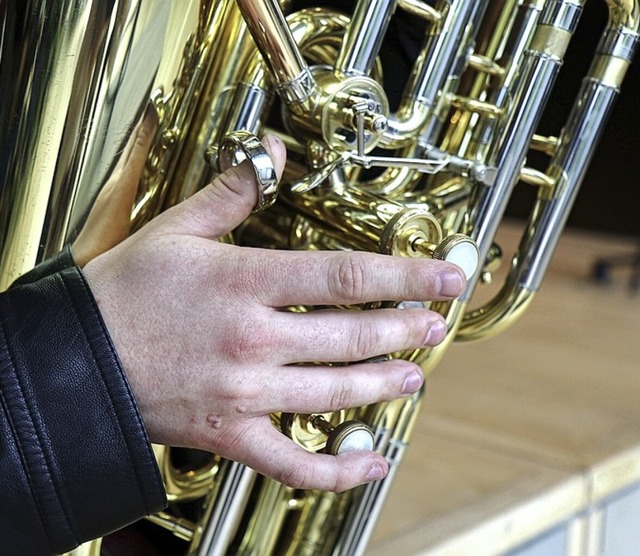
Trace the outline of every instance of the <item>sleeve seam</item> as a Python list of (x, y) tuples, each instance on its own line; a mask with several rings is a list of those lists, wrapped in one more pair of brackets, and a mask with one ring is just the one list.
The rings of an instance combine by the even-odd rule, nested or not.
[[(14, 383), (21, 402), (28, 415), (29, 421), (28, 425), (33, 433), (41, 459), (41, 467), (46, 471), (46, 475), (59, 504), (67, 526), (67, 533), (76, 545), (78, 544), (67, 508), (62, 497), (54, 476), (51, 472), (51, 467), (47, 453), (43, 448), (41, 433), (36, 425), (31, 405), (24, 394), (22, 382), (11, 346), (6, 333), (4, 324), (0, 318), (0, 327), (9, 359), (14, 370)], [(21, 435), (16, 428), (10, 411), (6, 412), (16, 441), (16, 445), (20, 453), (25, 473), (28, 478), (32, 493), (42, 520), (43, 525), (51, 546), (56, 544), (50, 535), (49, 527), (45, 524), (49, 521), (43, 519), (43, 513), (45, 504), (35, 483), (31, 470), (30, 460), (24, 452), (24, 448), (20, 439)], [(8, 407), (4, 392), (0, 389), (3, 405)]]

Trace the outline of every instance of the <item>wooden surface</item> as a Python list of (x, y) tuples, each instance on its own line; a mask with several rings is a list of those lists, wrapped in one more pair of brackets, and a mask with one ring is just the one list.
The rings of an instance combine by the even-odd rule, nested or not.
[[(407, 554), (497, 554), (514, 546), (599, 499), (640, 478), (640, 294), (631, 296), (627, 287), (629, 272), (623, 269), (612, 272), (613, 282), (609, 287), (596, 284), (589, 278), (592, 265), (599, 256), (633, 252), (635, 245), (628, 239), (565, 231), (539, 295), (523, 318), (500, 336), (474, 343), (454, 344), (427, 382), (427, 395), (412, 441), (367, 553), (374, 556)], [(510, 224), (500, 235), (505, 254), (518, 243), (518, 227)]]

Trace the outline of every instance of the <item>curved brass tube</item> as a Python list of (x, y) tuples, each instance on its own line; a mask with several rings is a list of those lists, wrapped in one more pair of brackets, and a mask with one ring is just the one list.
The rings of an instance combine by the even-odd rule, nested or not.
[(528, 308), (533, 300), (535, 292), (520, 287), (516, 284), (506, 284), (497, 296), (483, 307), (465, 314), (464, 318), (455, 338), (457, 340), (469, 341), (491, 337), (503, 331), (513, 324)]

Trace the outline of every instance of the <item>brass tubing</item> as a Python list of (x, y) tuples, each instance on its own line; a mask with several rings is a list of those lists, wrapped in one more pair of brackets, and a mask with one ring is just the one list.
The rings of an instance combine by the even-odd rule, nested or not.
[(210, 505), (208, 509), (206, 526), (198, 535), (198, 546), (192, 546), (191, 554), (199, 556), (208, 556), (212, 554), (226, 554), (236, 534), (243, 515), (248, 509), (248, 501), (258, 474), (253, 470), (237, 462), (226, 461), (223, 479), (214, 483), (215, 491), (211, 496)]
[(558, 138), (551, 136), (543, 136), (538, 134), (534, 134), (530, 145), (530, 149), (542, 152), (550, 156), (554, 155), (558, 147)]
[[(257, 50), (243, 65), (239, 77), (239, 81), (230, 104), (233, 108), (226, 118), (217, 136), (222, 137), (224, 133), (238, 129), (248, 129), (259, 135), (269, 106), (273, 90), (278, 91), (276, 77), (271, 71), (262, 52)], [(343, 15), (326, 10), (302, 10), (289, 15), (286, 21), (287, 33), (290, 34), (299, 51), (304, 52), (309, 45), (316, 45), (319, 38), (337, 45), (348, 24), (348, 19)], [(289, 108), (293, 115), (299, 113), (303, 115), (316, 114), (317, 105), (303, 102), (302, 104), (290, 104)], [(289, 141), (288, 151), (299, 149), (299, 145)], [(316, 90), (313, 96), (316, 101), (319, 94)], [(327, 64), (329, 60), (321, 60), (319, 64)], [(315, 121), (318, 135), (320, 124)]]
[[(335, 241), (342, 244), (342, 249), (352, 249), (415, 257), (421, 257), (425, 255), (414, 248), (415, 237), (419, 236), (429, 243), (436, 244), (442, 240), (442, 233), (439, 225), (426, 206), (418, 208), (408, 208), (401, 204), (371, 194), (360, 189), (344, 186), (338, 191), (324, 191), (319, 194), (315, 192), (294, 196), (283, 194), (283, 198), (295, 208), (310, 217), (314, 221), (311, 227), (319, 231), (320, 240)], [(311, 238), (311, 244), (291, 244), (295, 248), (321, 248)], [(308, 241), (311, 237), (308, 231), (303, 237)]]
[(248, 26), (250, 32), (268, 67), (275, 82), (275, 88), (282, 99), (289, 107), (312, 101), (317, 91), (316, 83), (291, 33), (277, 0), (263, 0), (258, 2), (251, 0), (237, 0), (238, 6)]
[(347, 554), (351, 556), (364, 556), (369, 541), (389, 491), (393, 484), (396, 473), (402, 460), (408, 444), (400, 438), (394, 436), (393, 431), (385, 426), (389, 414), (393, 415), (392, 419), (397, 424), (402, 423), (407, 428), (412, 429), (418, 415), (423, 395), (422, 390), (406, 399), (400, 400), (396, 403), (380, 404), (386, 411), (381, 415), (382, 419), (371, 418), (370, 422), (377, 423), (376, 431), (375, 450), (384, 456), (389, 466), (388, 474), (384, 479), (363, 485), (360, 489), (359, 495), (353, 498), (342, 520), (342, 532), (335, 547), (333, 554)]
[[(169, 106), (161, 125), (161, 130), (168, 130), (172, 137), (170, 145), (162, 144), (156, 145), (153, 153), (161, 162), (159, 166), (149, 167), (146, 188), (167, 189), (162, 201), (163, 209), (170, 207), (190, 196), (202, 187), (209, 178), (210, 170), (203, 154), (210, 144), (217, 144), (224, 133), (224, 119), (219, 117), (220, 111), (229, 105), (234, 83), (238, 80), (244, 61), (249, 51), (253, 51), (253, 43), (234, 0), (217, 0), (211, 13), (207, 17), (202, 12), (196, 46), (192, 61), (183, 56), (187, 78), (179, 78), (177, 87), (172, 91), (167, 90)], [(256, 109), (259, 102), (267, 103), (269, 99), (263, 99), (257, 91), (253, 98)], [(189, 111), (173, 110), (173, 106), (178, 104), (190, 106)], [(223, 48), (226, 56), (215, 56)], [(173, 145), (178, 136), (183, 142)], [(189, 86), (183, 86), (188, 80)], [(171, 80), (164, 85), (171, 85)]]
[(520, 173), (519, 178), (521, 182), (540, 187), (554, 187), (555, 181), (545, 173), (530, 167), (523, 167)]
[[(0, 44), (0, 73), (5, 81), (0, 88), (0, 109), (2, 132), (0, 139), (0, 181), (3, 185), (0, 201), (0, 291), (42, 259), (57, 253), (82, 223), (99, 189), (106, 180), (131, 132), (143, 111), (161, 55), (161, 42), (166, 33), (167, 6), (129, 1), (102, 4), (91, 2), (33, 0), (18, 9), (10, 2), (0, 13), (0, 27), (5, 38), (14, 35)], [(144, 72), (137, 68), (135, 86), (131, 82), (133, 65), (140, 61), (140, 36), (146, 37)], [(127, 101), (116, 85), (127, 84)]]
[(158, 513), (145, 517), (148, 521), (157, 525), (170, 532), (179, 538), (186, 541), (191, 541), (194, 535), (195, 525), (187, 520), (182, 518), (177, 518), (165, 512), (158, 512)]
[[(480, 160), (485, 160), (490, 146), (502, 129), (508, 119), (508, 112), (514, 108), (511, 102), (514, 91), (517, 87), (517, 81), (525, 54), (525, 49), (529, 44), (535, 31), (542, 7), (541, 2), (538, 0), (511, 7), (516, 10), (513, 17), (513, 23), (504, 15), (509, 21), (500, 22), (500, 28), (509, 29), (506, 42), (497, 62), (504, 69), (504, 73), (499, 80), (491, 81), (492, 89), (488, 91), (487, 102), (502, 110), (503, 114), (501, 118), (479, 118), (478, 123), (473, 126), (469, 143), (465, 150), (465, 157)], [(465, 131), (459, 133), (453, 132), (448, 140), (449, 148), (454, 148), (463, 143), (465, 139), (464, 135), (469, 133), (466, 125), (457, 125)], [(485, 76), (479, 76), (469, 95), (474, 99), (487, 89)], [(488, 47), (489, 58), (498, 56), (499, 48), (502, 43), (495, 35)], [(471, 112), (460, 114), (463, 121), (469, 121), (472, 116)]]
[(483, 339), (493, 336), (505, 330), (517, 321), (530, 305), (533, 300), (535, 292), (517, 286), (513, 281), (506, 284), (496, 297), (490, 302), (481, 308), (466, 313), (455, 337), (455, 341), (467, 341)]
[(471, 54), (468, 61), (470, 67), (476, 70), (489, 75), (500, 77), (504, 76), (506, 70), (492, 59), (486, 56), (477, 54)]
[(398, 0), (398, 6), (405, 11), (413, 15), (422, 19), (436, 23), (442, 19), (442, 13), (428, 4), (427, 4), (421, 0)]
[[(387, 129), (383, 135), (381, 145), (389, 149), (401, 149), (399, 154), (403, 157), (414, 157), (422, 154), (425, 150), (418, 146), (416, 138), (430, 121), (432, 125), (421, 135), (420, 142), (431, 141), (437, 134), (442, 124), (439, 103), (446, 98), (444, 87), (450, 88), (456, 82), (463, 67), (463, 61), (466, 54), (467, 41), (471, 41), (479, 21), (486, 7), (487, 0), (476, 2), (465, 0), (441, 0), (436, 9), (439, 14), (438, 23), (425, 39), (425, 44), (415, 64), (411, 78), (406, 87), (402, 101), (397, 111), (387, 119)], [(390, 168), (374, 179), (362, 184), (368, 190), (391, 196), (401, 195), (413, 187), (421, 176), (415, 172), (408, 169), (400, 170)]]

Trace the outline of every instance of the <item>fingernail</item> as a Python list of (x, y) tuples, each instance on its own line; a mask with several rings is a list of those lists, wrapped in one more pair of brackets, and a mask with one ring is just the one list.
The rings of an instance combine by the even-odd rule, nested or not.
[(439, 320), (432, 324), (427, 333), (425, 340), (425, 345), (436, 345), (443, 341), (446, 335), (447, 331), (447, 327), (445, 323)]
[(460, 273), (454, 270), (441, 272), (438, 277), (439, 285), (439, 294), (448, 297), (455, 297), (461, 294), (463, 289), (463, 279)]
[(271, 151), (275, 150), (279, 148), (283, 145), (282, 141), (275, 135), (265, 135), (262, 139), (263, 144)]
[(416, 392), (421, 386), (423, 380), (421, 374), (417, 371), (412, 371), (405, 379), (403, 384), (402, 391), (403, 394), (410, 394)]
[(374, 464), (370, 469), (366, 476), (366, 480), (370, 482), (382, 479), (384, 477), (385, 473), (382, 467), (378, 464)]

